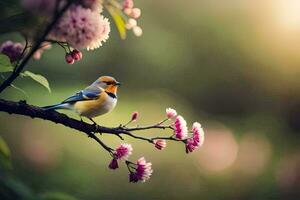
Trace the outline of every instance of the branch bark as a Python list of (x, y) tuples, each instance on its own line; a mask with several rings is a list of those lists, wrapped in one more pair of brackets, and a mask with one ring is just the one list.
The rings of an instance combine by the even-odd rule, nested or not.
[(146, 126), (130, 128), (122, 126), (114, 127), (115, 128), (101, 126), (87, 123), (82, 121), (71, 118), (64, 114), (56, 111), (47, 111), (39, 107), (28, 104), (24, 101), (15, 102), (2, 99), (0, 99), (0, 111), (5, 112), (11, 114), (16, 114), (26, 116), (33, 118), (38, 118), (46, 120), (51, 121), (57, 124), (61, 124), (65, 126), (79, 131), (84, 133), (95, 140), (105, 149), (111, 153), (112, 149), (104, 144), (99, 138), (94, 135), (97, 133), (103, 133), (112, 134), (119, 137), (123, 139), (120, 135), (126, 135), (133, 138), (143, 140), (152, 143), (156, 139), (163, 139), (176, 141), (180, 141), (175, 138), (171, 137), (160, 137), (150, 138), (138, 136), (131, 133), (131, 132), (136, 131), (150, 129), (172, 129), (172, 126), (154, 125)]

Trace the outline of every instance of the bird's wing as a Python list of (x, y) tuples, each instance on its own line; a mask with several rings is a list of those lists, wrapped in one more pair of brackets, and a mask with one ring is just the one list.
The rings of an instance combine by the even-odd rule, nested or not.
[(74, 95), (68, 98), (61, 103), (74, 103), (78, 101), (94, 100), (99, 98), (99, 97), (103, 91), (98, 88), (90, 87), (87, 88), (78, 92)]

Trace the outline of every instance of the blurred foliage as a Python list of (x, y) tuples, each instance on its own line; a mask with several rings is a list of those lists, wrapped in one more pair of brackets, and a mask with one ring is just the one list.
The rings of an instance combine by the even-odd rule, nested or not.
[(11, 168), (10, 154), (10, 150), (6, 143), (2, 137), (0, 137), (0, 168), (9, 169)]
[(12, 66), (8, 57), (9, 56), (3, 55), (5, 54), (0, 54), (0, 70), (1, 74), (3, 72), (12, 72), (13, 70), (13, 66)]
[[(109, 126), (115, 126), (128, 120), (131, 112), (138, 110), (141, 115), (139, 123), (147, 124), (162, 118), (166, 107), (173, 107), (187, 119), (190, 126), (193, 119), (201, 122), (205, 128), (207, 138), (203, 148), (187, 157), (182, 146), (170, 143), (165, 151), (157, 152), (152, 146), (126, 139), (126, 141), (133, 143), (135, 159), (143, 155), (153, 162), (154, 174), (150, 181), (144, 184), (129, 184), (125, 168), (115, 171), (108, 171), (109, 156), (88, 138), (64, 127), (39, 120), (34, 120), (24, 117), (0, 113), (0, 131), (11, 150), (12, 169), (1, 174), (1, 194), (27, 195), (60, 192), (70, 194), (80, 199), (201, 199), (299, 199), (300, 155), (299, 143), (300, 123), (300, 67), (299, 45), (300, 39), (300, 20), (294, 22), (295, 16), (290, 16), (293, 8), (300, 8), (298, 1), (288, 0), (281, 4), (282, 0), (250, 1), (229, 0), (175, 1), (135, 1), (143, 11), (140, 22), (144, 35), (139, 39), (129, 33), (126, 40), (120, 40), (118, 32), (113, 25), (110, 38), (101, 48), (95, 51), (84, 52), (83, 60), (73, 65), (67, 65), (64, 60), (64, 51), (56, 46), (44, 53), (41, 60), (31, 62), (26, 69), (46, 76), (52, 89), (51, 95), (36, 85), (19, 78), (14, 84), (25, 90), (28, 97), (9, 88), (0, 97), (15, 100), (25, 99), (31, 104), (42, 106), (58, 102), (94, 81), (99, 76), (105, 74), (115, 76), (122, 84), (119, 93), (118, 107), (110, 114), (97, 118), (98, 123)], [(0, 6), (0, 16), (17, 14), (20, 10), (14, 0), (8, 6)], [(0, 41), (10, 40), (23, 41), (18, 33), (2, 35)], [(118, 138), (104, 135), (103, 139), (110, 145), (115, 146), (120, 142)], [(13, 183), (17, 180), (25, 184), (9, 186), (8, 181)], [(147, 131), (139, 134), (156, 134), (156, 132)], [(69, 115), (78, 118), (74, 113), (65, 112)], [(285, 10), (287, 5), (292, 5), (288, 11)]]

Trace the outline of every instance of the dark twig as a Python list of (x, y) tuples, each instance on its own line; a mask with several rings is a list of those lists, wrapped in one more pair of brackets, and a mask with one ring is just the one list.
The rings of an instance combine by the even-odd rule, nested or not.
[(0, 86), (0, 93), (4, 90), (9, 86), (11, 85), (14, 80), (18, 77), (33, 55), (40, 47), (40, 46), (45, 40), (48, 35), (52, 29), (65, 12), (73, 2), (73, 0), (69, 0), (55, 16), (48, 26), (45, 29), (43, 33), (37, 40), (29, 52), (26, 56), (22, 61), (19, 66), (17, 66), (13, 72), (11, 74)]
[(154, 140), (158, 139), (162, 139), (176, 141), (185, 141), (183, 140), (179, 140), (171, 136), (169, 137), (157, 137), (149, 138), (135, 135), (130, 132), (135, 131), (142, 130), (159, 128), (160, 129), (167, 129), (165, 128), (174, 129), (170, 126), (166, 126), (158, 125), (147, 126), (132, 128), (126, 128), (118, 126), (113, 128), (106, 127), (87, 123), (82, 121), (71, 118), (64, 114), (60, 113), (56, 111), (47, 111), (39, 107), (35, 106), (29, 105), (24, 101), (16, 102), (0, 99), (0, 111), (9, 113), (10, 114), (17, 114), (31, 117), (32, 118), (38, 118), (54, 122), (54, 123), (61, 124), (65, 126), (79, 131), (84, 133), (96, 141), (106, 150), (110, 153), (114, 150), (104, 144), (99, 138), (95, 136), (96, 133), (100, 133), (111, 134), (116, 136), (123, 140), (123, 136), (122, 138), (121, 135), (126, 135), (133, 138), (149, 142), (150, 143), (154, 143)]
[(141, 130), (154, 129), (172, 129), (173, 131), (173, 127), (169, 125), (165, 125), (155, 124), (156, 125), (142, 126), (135, 127), (129, 128), (125, 127), (121, 127), (119, 128), (127, 131), (137, 131)]

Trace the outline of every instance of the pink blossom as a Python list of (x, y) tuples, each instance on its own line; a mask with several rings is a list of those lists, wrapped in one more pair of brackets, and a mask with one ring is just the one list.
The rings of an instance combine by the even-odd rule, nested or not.
[(104, 17), (98, 13), (91, 10), (83, 7), (79, 5), (74, 5), (67, 11), (52, 32), (50, 37), (61, 41), (65, 41), (69, 43), (73, 48), (80, 49), (86, 48), (88, 50), (92, 50), (98, 48), (102, 46), (102, 42), (105, 42), (109, 38), (110, 27), (108, 19)]
[(175, 136), (176, 138), (181, 140), (186, 138), (188, 134), (188, 130), (186, 121), (185, 120), (182, 116), (181, 117), (180, 115), (176, 117), (174, 124), (174, 128)]
[(0, 47), (0, 52), (3, 54), (7, 55), (10, 59), (11, 62), (14, 62), (22, 58), (22, 54), (24, 47), (21, 43), (14, 43), (11, 41), (5, 41)]
[(133, 112), (131, 117), (131, 121), (136, 121), (139, 115), (139, 113), (137, 112)]
[(154, 140), (155, 147), (160, 150), (164, 149), (167, 145), (166, 140), (160, 139), (156, 139), (158, 140)]
[(198, 148), (203, 145), (204, 139), (204, 132), (202, 128), (200, 123), (196, 122), (194, 122), (192, 129), (193, 134), (192, 138), (187, 139), (186, 144), (186, 151), (187, 153), (192, 152)]
[(196, 144), (198, 144), (195, 146), (202, 146), (204, 142), (204, 133), (203, 128), (202, 128), (200, 123), (196, 122), (194, 122), (192, 128), (193, 135), (193, 139), (195, 143)]
[(167, 108), (166, 111), (167, 118), (171, 119), (177, 116), (177, 114), (176, 110), (175, 110), (171, 108)]
[(113, 158), (115, 159), (112, 159), (108, 167), (111, 169), (117, 169), (119, 167), (118, 164), (117, 159)]
[(122, 159), (127, 160), (128, 158), (132, 153), (133, 148), (132, 147), (130, 144), (121, 144), (116, 150), (115, 154), (115, 158), (118, 159)]
[(186, 153), (192, 152), (198, 147), (194, 145), (194, 140), (192, 138), (188, 138), (190, 139), (187, 139), (186, 144)]
[(141, 157), (141, 158), (137, 160), (136, 166), (136, 170), (135, 172), (131, 172), (129, 176), (129, 181), (131, 182), (135, 182), (140, 181), (144, 182), (149, 179), (153, 172), (152, 167), (151, 169), (152, 163), (149, 162), (147, 163), (144, 157)]

